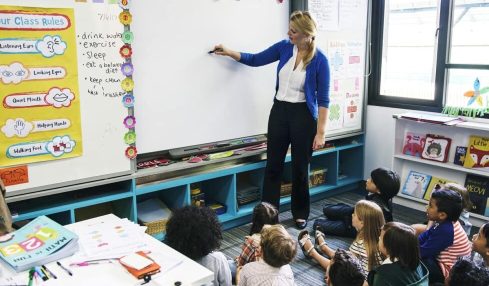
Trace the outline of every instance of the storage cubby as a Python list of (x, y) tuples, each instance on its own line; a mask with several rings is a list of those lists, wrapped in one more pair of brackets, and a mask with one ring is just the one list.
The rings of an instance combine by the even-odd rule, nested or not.
[(133, 203), (132, 197), (128, 198), (122, 199), (117, 200), (104, 202), (97, 204), (89, 205), (85, 207), (77, 208), (74, 210), (75, 222), (81, 221), (92, 218), (108, 214), (114, 214), (120, 217), (124, 217), (134, 221), (135, 219), (135, 211)]
[(236, 196), (234, 187), (235, 185), (234, 180), (234, 176), (224, 176), (206, 180), (200, 182), (200, 187), (202, 192), (205, 193), (206, 206), (210, 206), (214, 202), (223, 204), (226, 208), (226, 213), (219, 215), (219, 220), (224, 221), (231, 219), (236, 213)]
[(337, 184), (340, 185), (350, 184), (352, 182), (356, 182), (361, 180), (363, 175), (363, 148), (355, 147), (356, 148), (344, 149), (339, 151), (338, 167), (338, 171)]
[[(326, 170), (326, 176), (325, 181), (323, 185), (327, 185), (332, 186), (336, 184), (337, 178), (337, 174), (336, 169), (338, 157), (337, 152), (329, 152), (327, 153), (321, 154), (313, 157), (311, 161), (310, 168), (310, 173), (317, 170)], [(315, 186), (318, 187), (320, 186)]]
[(250, 214), (256, 204), (260, 201), (264, 175), (264, 168), (259, 168), (261, 169), (257, 169), (236, 174), (236, 194), (237, 198), (236, 207), (237, 214), (242, 215)]
[(185, 206), (190, 205), (190, 200), (189, 187), (186, 183), (185, 185), (181, 185), (152, 192), (143, 194), (137, 196), (137, 202), (141, 202), (151, 198), (158, 198), (167, 205), (170, 209), (179, 208)]

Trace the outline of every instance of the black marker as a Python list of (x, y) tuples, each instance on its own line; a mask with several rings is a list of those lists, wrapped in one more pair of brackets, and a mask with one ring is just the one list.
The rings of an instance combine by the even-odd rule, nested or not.
[(217, 52), (221, 52), (224, 50), (221, 48), (217, 48), (213, 50), (208, 52), (208, 54), (211, 54)]

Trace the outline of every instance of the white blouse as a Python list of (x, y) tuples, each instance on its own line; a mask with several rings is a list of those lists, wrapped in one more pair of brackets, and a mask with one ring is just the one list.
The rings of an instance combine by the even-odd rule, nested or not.
[(306, 73), (303, 69), (303, 64), (302, 59), (294, 71), (294, 65), (297, 58), (298, 50), (296, 46), (294, 46), (293, 51), (293, 55), (285, 65), (281, 69), (279, 72), (279, 88), (276, 97), (277, 100), (289, 102), (293, 103), (306, 102), (304, 90), (304, 86)]

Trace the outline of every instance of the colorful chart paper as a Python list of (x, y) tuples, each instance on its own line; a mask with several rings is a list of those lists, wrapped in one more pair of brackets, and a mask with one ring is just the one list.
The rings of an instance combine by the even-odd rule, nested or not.
[(0, 6), (0, 99), (3, 103), (0, 107), (0, 167), (80, 156), (82, 151), (80, 116), (80, 98), (79, 94), (77, 56), (73, 9), (56, 9), (7, 6)]

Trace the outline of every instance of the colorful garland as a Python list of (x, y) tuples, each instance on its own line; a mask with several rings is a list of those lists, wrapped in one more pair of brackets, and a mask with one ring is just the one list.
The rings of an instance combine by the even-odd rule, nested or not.
[(134, 35), (130, 30), (130, 25), (132, 21), (132, 15), (129, 10), (131, 5), (131, 0), (119, 0), (119, 5), (123, 11), (119, 15), (119, 19), (124, 27), (124, 31), (121, 36), (123, 44), (120, 49), (119, 52), (124, 61), (121, 67), (122, 74), (126, 77), (121, 83), (121, 87), (126, 93), (122, 99), (122, 103), (128, 110), (128, 115), (124, 118), (123, 123), (128, 130), (124, 136), (124, 141), (128, 146), (125, 151), (125, 156), (132, 160), (136, 158), (137, 154), (136, 141), (136, 135), (135, 131), (136, 119), (134, 116), (134, 103), (135, 99), (133, 94), (134, 84), (132, 77), (134, 70), (132, 63), (132, 49), (131, 45), (134, 39)]

